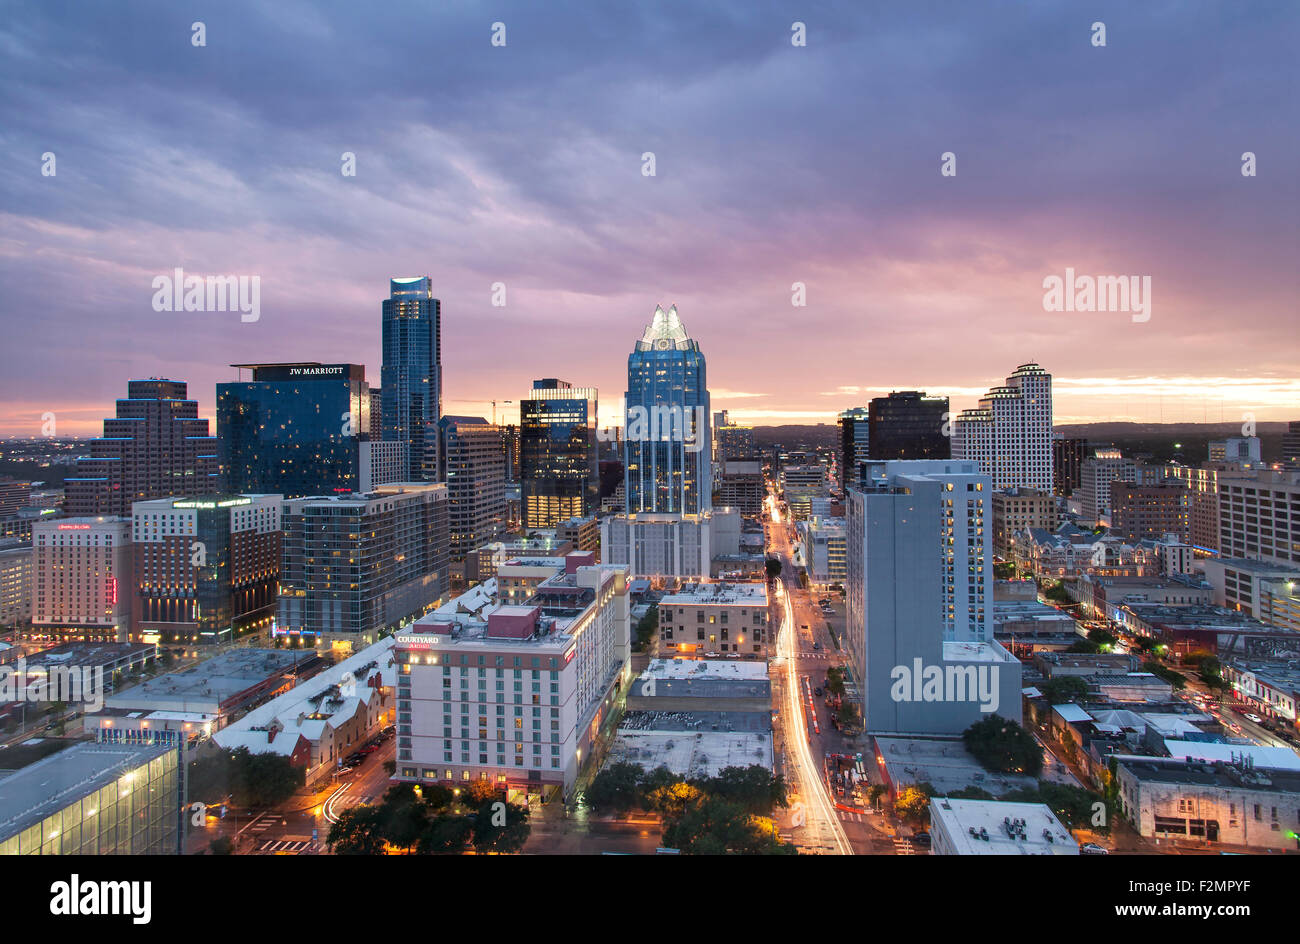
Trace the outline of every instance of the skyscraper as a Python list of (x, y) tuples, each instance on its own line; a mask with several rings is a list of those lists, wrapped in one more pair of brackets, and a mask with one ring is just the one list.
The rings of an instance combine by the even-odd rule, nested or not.
[(409, 443), (411, 480), (436, 480), (438, 466), (437, 425), (441, 415), (442, 387), (441, 358), (441, 319), (440, 300), (432, 296), (431, 278), (427, 277), (391, 279), (389, 299), (382, 302), (382, 363), (381, 380), (384, 439)]
[(76, 516), (129, 516), (134, 501), (194, 493), (208, 493), (219, 490), (219, 464), (217, 439), (209, 434), (208, 420), (198, 418), (197, 402), (187, 398), (187, 383), (155, 378), (129, 381), (127, 398), (116, 400), (116, 417), (103, 420), (103, 437), (89, 441), (89, 455), (77, 459), (76, 475), (65, 480), (68, 514)]
[(361, 490), (359, 444), (370, 437), (370, 393), (362, 365), (304, 363), (238, 364), (233, 367), (252, 370), (252, 380), (217, 384), (217, 428), (225, 484), (230, 492), (248, 494), (280, 494), (286, 497), (335, 494)]
[(1026, 486), (1049, 493), (1053, 492), (1052, 406), (1051, 376), (1038, 365), (1032, 363), (1019, 366), (1003, 386), (993, 388), (980, 400), (977, 409), (964, 410), (952, 423), (952, 458), (978, 462), (982, 471), (990, 475), (995, 490)]
[(847, 621), (845, 641), (855, 684), (859, 686), (866, 730), (873, 733), (956, 734), (992, 713), (1020, 722), (1020, 663), (992, 639), (993, 594), (989, 577), (992, 561), (991, 480), (974, 462), (932, 460), (867, 462), (861, 482), (847, 491)]
[(459, 562), (471, 551), (505, 531), (506, 522), (505, 458), (501, 448), (500, 429), (481, 417), (447, 415), (441, 418), (438, 425), (439, 436), (438, 451), (439, 456), (438, 479), (447, 485), (451, 559)]
[(626, 509), (630, 515), (644, 512), (698, 514), (711, 509), (711, 460), (710, 401), (706, 379), (706, 363), (698, 343), (689, 337), (674, 305), (666, 312), (657, 305), (651, 322), (628, 358), (628, 387), (625, 397), (625, 463)]
[(599, 482), (596, 441), (597, 393), (596, 388), (579, 388), (559, 379), (535, 380), (532, 390), (520, 403), (520, 467), (522, 518), (524, 528), (549, 528), (570, 518), (588, 516), (596, 511)]
[(838, 467), (839, 482), (842, 489), (856, 482), (858, 464), (866, 461), (869, 457), (870, 432), (869, 421), (869, 408), (857, 407), (844, 410), (838, 418), (841, 430), (841, 450)]
[(924, 392), (912, 391), (891, 392), (887, 397), (872, 398), (869, 407), (869, 455), (872, 460), (907, 460), (948, 459), (950, 451), (950, 437), (945, 433), (949, 412), (949, 403), (947, 397), (927, 396)]

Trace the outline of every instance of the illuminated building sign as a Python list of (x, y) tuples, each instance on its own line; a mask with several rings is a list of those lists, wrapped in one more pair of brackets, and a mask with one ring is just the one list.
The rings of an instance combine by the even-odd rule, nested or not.
[(244, 497), (242, 498), (230, 499), (217, 502), (205, 502), (186, 500), (173, 502), (173, 508), (184, 509), (211, 509), (247, 505), (253, 504), (251, 498)]
[(79, 531), (84, 530), (90, 530), (91, 526), (87, 524), (65, 524), (57, 526), (57, 530), (65, 531), (68, 530), (75, 530)]

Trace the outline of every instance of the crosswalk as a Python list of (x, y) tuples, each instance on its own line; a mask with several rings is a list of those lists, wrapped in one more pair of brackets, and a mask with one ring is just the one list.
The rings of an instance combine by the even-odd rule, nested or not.
[(284, 839), (280, 840), (266, 839), (258, 846), (258, 853), (277, 853), (282, 852), (297, 853), (316, 848), (318, 844), (306, 839)]
[(861, 823), (867, 821), (863, 813), (851, 812), (844, 810), (838, 810), (838, 815), (842, 821), (847, 822)]
[(912, 843), (909, 839), (901, 837), (894, 837), (893, 841), (896, 855), (915, 855), (916, 853)]

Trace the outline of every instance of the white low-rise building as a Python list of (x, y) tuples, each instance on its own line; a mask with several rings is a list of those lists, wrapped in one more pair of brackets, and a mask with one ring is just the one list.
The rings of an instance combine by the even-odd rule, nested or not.
[(772, 640), (769, 627), (766, 583), (717, 583), (689, 584), (676, 593), (665, 595), (659, 602), (659, 627), (661, 647), (666, 655), (687, 654), (710, 656), (738, 656), (766, 660)]
[(929, 804), (933, 855), (1079, 855), (1079, 845), (1046, 804), (957, 799), (934, 796)]

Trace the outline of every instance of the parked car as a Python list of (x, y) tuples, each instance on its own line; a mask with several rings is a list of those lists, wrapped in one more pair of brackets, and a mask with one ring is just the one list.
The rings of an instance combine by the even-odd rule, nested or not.
[(819, 687), (814, 690), (814, 694), (819, 697), (823, 695), (823, 689)]
[(1109, 849), (1096, 843), (1088, 842), (1080, 845), (1079, 849), (1080, 855), (1109, 855)]
[(919, 846), (928, 847), (932, 845), (932, 838), (928, 832), (920, 832), (911, 837), (912, 843)]
[(814, 650), (819, 650), (822, 648), (820, 642), (814, 642), (813, 646)]
[(1259, 716), (1252, 713), (1244, 713), (1244, 717), (1256, 724), (1263, 724), (1263, 719)]

